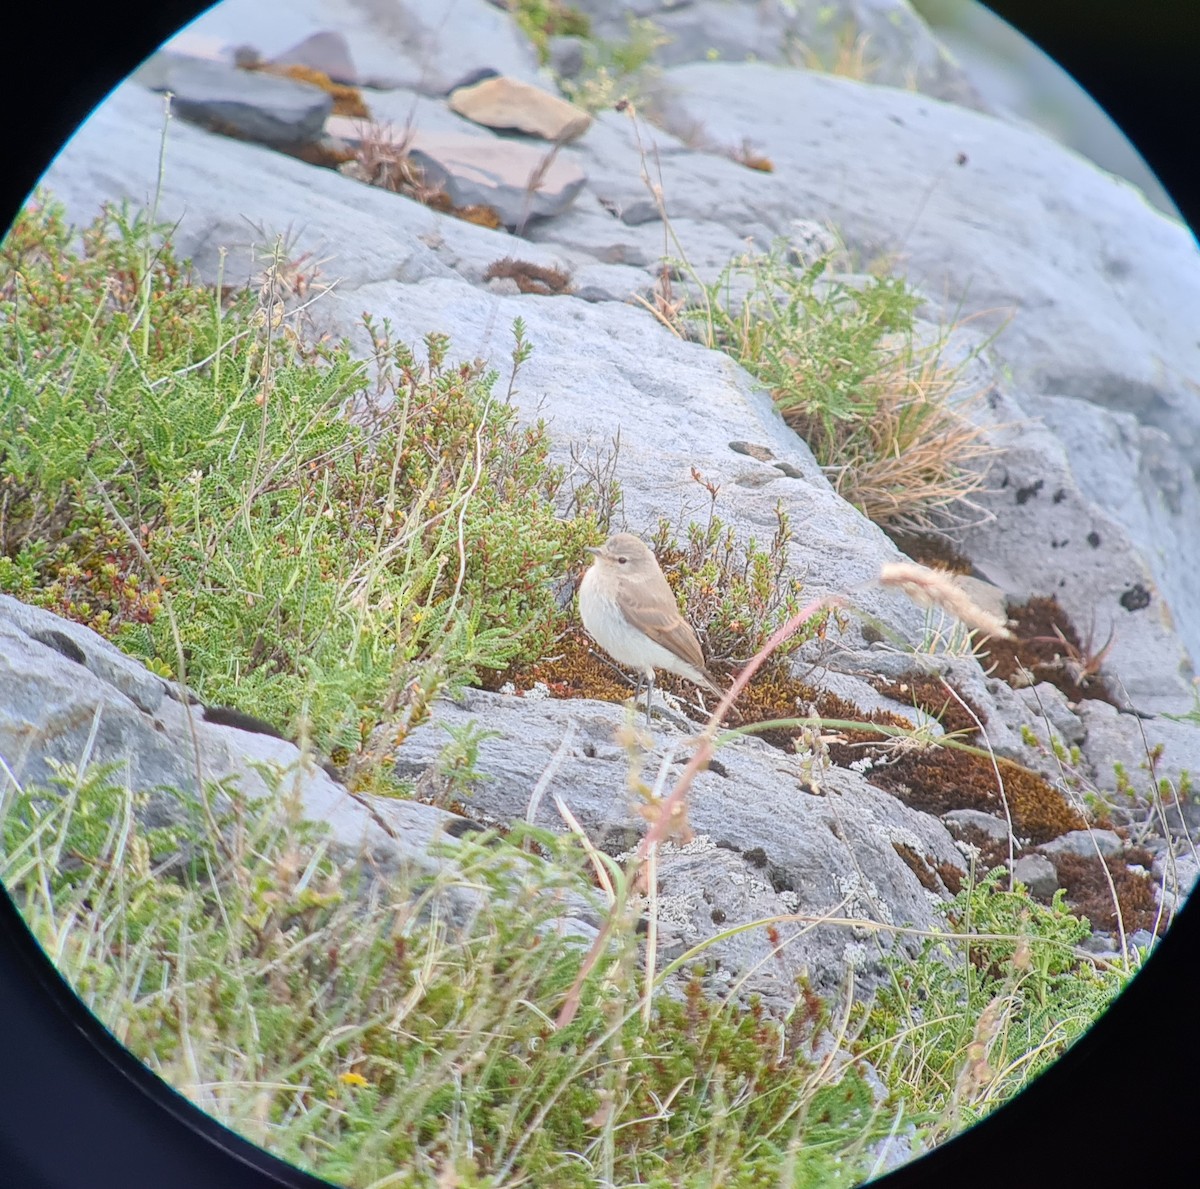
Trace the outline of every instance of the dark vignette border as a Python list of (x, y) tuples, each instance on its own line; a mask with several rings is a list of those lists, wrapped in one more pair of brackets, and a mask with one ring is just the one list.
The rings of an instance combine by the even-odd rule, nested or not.
[[(133, 1058), (80, 1003), (37, 945), (7, 895), (0, 888), (0, 1184), (18, 1189), (305, 1189), (326, 1184), (278, 1160), (210, 1119)], [(971, 1131), (877, 1182), (887, 1189), (948, 1184), (1009, 1189), (1016, 1182), (1108, 1185), (1160, 1179), (1166, 1172), (1193, 1160), (1194, 1107), (1186, 1090), (1200, 1065), (1200, 905), (1193, 900), (1179, 917), (1142, 973), (1089, 1033), (1030, 1088)], [(1200, 5), (1168, 0), (1054, 0), (990, 0), (989, 6), (1032, 38), (1093, 93), (1142, 152), (1194, 229), (1200, 221), (1200, 188), (1190, 144), (1194, 112), (1200, 109), (1200, 72), (1193, 67), (1200, 44)], [(43, 17), (26, 8), (24, 32), (13, 21), (6, 30), (7, 131), (0, 180), (0, 225), (5, 228), (61, 145), (116, 83), (176, 30), (209, 6), (190, 0), (124, 0), (120, 3), (56, 6)]]

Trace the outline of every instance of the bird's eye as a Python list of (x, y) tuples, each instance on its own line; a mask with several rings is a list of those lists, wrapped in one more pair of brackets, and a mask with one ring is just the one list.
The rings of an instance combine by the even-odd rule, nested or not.
[(623, 565), (627, 563), (627, 558), (623, 556), (617, 558), (618, 563)]

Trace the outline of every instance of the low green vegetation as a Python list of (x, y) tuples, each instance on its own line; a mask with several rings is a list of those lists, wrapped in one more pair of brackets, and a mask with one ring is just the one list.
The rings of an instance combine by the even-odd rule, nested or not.
[[(649, 1018), (642, 1015), (639, 938), (626, 911), (597, 960), (584, 969), (588, 939), (562, 934), (565, 891), (579, 897), (587, 860), (576, 840), (520, 829), (506, 840), (468, 835), (440, 867), (374, 881), (365, 868), (336, 862), (319, 827), (302, 821), (285, 776), (272, 797), (248, 803), (226, 786), (227, 809), (214, 821), (148, 831), (138, 823), (136, 799), (112, 772), (65, 770), (51, 787), (8, 788), (0, 800), (0, 877), (50, 956), (90, 1009), (144, 1062), (215, 1118), (318, 1175), (352, 1187), (541, 1184), (560, 1186), (851, 1186), (871, 1175), (886, 1135), (915, 1125), (923, 1143), (934, 1143), (987, 1113), (1053, 1060), (1096, 1018), (1129, 975), (1117, 965), (1100, 971), (1074, 948), (1088, 929), (1058, 904), (1041, 908), (989, 875), (946, 907), (948, 934), (911, 959), (898, 946), (887, 960), (891, 981), (851, 1024), (846, 1062), (825, 1060), (831, 1011), (802, 986), (789, 1016), (775, 1020), (758, 1005), (710, 1000), (699, 976), (661, 975)], [(577, 1013), (565, 1028), (553, 1022), (582, 973)], [(873, 1092), (859, 1059), (880, 1070), (888, 1094)], [(628, 903), (629, 877), (612, 865), (618, 904)], [(157, 865), (183, 847), (189, 861), (164, 872)], [(543, 859), (519, 849), (523, 838), (538, 845)]]
[[(450, 364), (446, 337), (429, 335), (420, 361), (383, 326), (368, 325), (375, 357), (364, 366), (343, 345), (311, 344), (287, 314), (279, 260), (268, 263), (261, 290), (222, 296), (192, 280), (153, 227), (110, 210), (75, 243), (58, 207), (45, 200), (22, 214), (0, 252), (0, 589), (91, 626), (165, 675), (180, 675), (208, 702), (227, 702), (293, 731), (305, 724), (320, 747), (353, 749), (407, 689), (431, 693), (542, 652), (562, 624), (552, 585), (600, 534), (590, 514), (560, 520), (553, 505), (563, 474), (549, 464), (543, 428), (520, 425), (494, 374), (478, 364)], [(512, 378), (531, 348), (516, 325)]]
[[(770, 636), (799, 610), (802, 585), (788, 571), (791, 526), (781, 506), (776, 509), (777, 529), (765, 547), (752, 537), (742, 549), (732, 530), (713, 513), (704, 525), (691, 521), (682, 542), (673, 535), (669, 522), (663, 519), (650, 543), (672, 587), (687, 608), (688, 618), (702, 640), (708, 661), (719, 665), (745, 663), (765, 645)], [(826, 617), (818, 615), (772, 653), (772, 665), (783, 661), (814, 634)]]
[(513, 0), (510, 9), (517, 24), (537, 49), (540, 62), (545, 65), (548, 60), (548, 43), (550, 38), (556, 36), (569, 36), (588, 37), (591, 31), (590, 22), (586, 15), (564, 0)]
[(1090, 1027), (1124, 986), (1132, 972), (1116, 960), (1101, 966), (1077, 947), (1090, 935), (1089, 923), (1068, 911), (1061, 888), (1048, 907), (1030, 899), (1024, 890), (1001, 887), (1006, 871), (998, 867), (940, 907), (950, 938), (927, 940), (915, 962), (890, 962), (890, 983), (881, 987), (870, 1008), (861, 1008), (855, 1052), (871, 1061), (886, 1082), (893, 1102), (903, 1104), (905, 1117), (920, 1124), (928, 1142), (937, 1143), (969, 1126), (1012, 1097), (1056, 1059)]
[[(1090, 961), (1074, 948), (1086, 929), (1057, 902), (1047, 909), (985, 877), (947, 906), (947, 930), (914, 959), (895, 946), (885, 988), (839, 1032), (834, 1012), (802, 984), (783, 1019), (750, 1002), (712, 1000), (702, 966), (657, 974), (647, 1001), (632, 873), (578, 840), (523, 829), (446, 841), (446, 859), (379, 879), (301, 817), (289, 774), (265, 774), (274, 794), (252, 803), (228, 783), (167, 829), (145, 828), (141, 801), (112, 770), (63, 771), (47, 786), (0, 781), (0, 877), (47, 951), (93, 1012), (141, 1059), (222, 1122), (318, 1174), (354, 1187), (465, 1185), (852, 1186), (878, 1170), (883, 1139), (914, 1123), (919, 1146), (964, 1126), (1033, 1077), (1099, 1013), (1130, 972)], [(565, 492), (541, 425), (520, 425), (509, 398), (531, 346), (517, 322), (508, 386), (478, 363), (453, 363), (448, 339), (431, 334), (417, 351), (368, 322), (369, 360), (308, 334), (278, 251), (257, 291), (226, 293), (198, 284), (147, 221), (111, 210), (78, 237), (45, 197), (21, 215), (0, 253), (0, 590), (92, 626), (162, 674), (358, 759), (377, 723), (414, 723), (437, 692), (555, 652), (566, 620), (555, 587), (605, 532), (619, 496), (612, 466), (597, 459), (590, 491)], [(765, 280), (751, 295), (770, 327), (713, 312), (712, 342), (741, 350), (837, 471), (837, 450), (868, 449), (864, 421), (903, 422), (880, 388), (906, 355), (915, 299), (896, 281), (816, 295), (820, 269)], [(744, 661), (796, 608), (799, 592), (788, 576), (789, 524), (781, 512), (771, 541), (740, 546), (716, 515), (654, 545), (717, 662)], [(437, 772), (448, 800), (471, 797), (486, 723), (454, 732)], [(599, 946), (560, 927), (585, 896), (611, 924)], [(612, 902), (596, 893), (593, 863), (604, 865)], [(361, 788), (389, 783), (368, 771)]]
[(838, 492), (875, 522), (892, 529), (929, 530), (937, 513), (955, 514), (984, 481), (980, 465), (992, 452), (980, 428), (965, 417), (959, 368), (943, 362), (938, 344), (921, 344), (915, 333), (915, 317), (922, 300), (901, 277), (868, 276), (853, 281), (828, 277), (829, 257), (801, 269), (790, 264), (783, 249), (736, 260), (683, 311), (686, 328), (705, 345), (727, 351), (770, 391), (784, 418), (806, 441)]
[[(133, 797), (110, 772), (65, 773), (52, 789), (8, 790), (0, 804), (0, 876), (43, 945), (90, 1009), (143, 1061), (210, 1114), (287, 1159), (346, 1186), (535, 1185), (760, 1186), (850, 1186), (869, 1172), (871, 1143), (886, 1136), (890, 1121), (855, 1068), (830, 1068), (811, 1045), (816, 1016), (803, 998), (789, 1021), (709, 1000), (694, 977), (675, 995), (659, 994), (648, 1021), (641, 1014), (637, 935), (629, 916), (584, 978), (574, 1021), (559, 1029), (553, 1022), (583, 965), (587, 939), (560, 936), (563, 890), (579, 888), (585, 857), (575, 841), (535, 834), (548, 862), (487, 837), (462, 842), (441, 870), (371, 882), (365, 869), (335, 864), (314, 826), (301, 823), (284, 779), (274, 797), (247, 805), (235, 795), (215, 834), (200, 827), (164, 834), (139, 827)], [(187, 841), (190, 863), (168, 875), (154, 865)]]

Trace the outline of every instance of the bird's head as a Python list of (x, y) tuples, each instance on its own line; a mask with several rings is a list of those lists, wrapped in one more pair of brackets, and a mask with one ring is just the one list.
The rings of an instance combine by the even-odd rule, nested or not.
[(601, 546), (586, 549), (596, 558), (596, 565), (616, 575), (634, 577), (654, 572), (657, 568), (657, 563), (652, 552), (640, 538), (630, 533), (619, 533), (612, 536)]

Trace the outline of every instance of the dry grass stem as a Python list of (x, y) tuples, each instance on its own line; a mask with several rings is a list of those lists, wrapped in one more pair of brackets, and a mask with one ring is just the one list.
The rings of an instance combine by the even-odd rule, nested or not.
[(881, 567), (879, 579), (881, 585), (898, 589), (917, 605), (923, 607), (938, 607), (967, 626), (992, 637), (1008, 639), (1011, 635), (1004, 620), (979, 606), (956, 583), (951, 573), (926, 567), (912, 562), (886, 564)]

